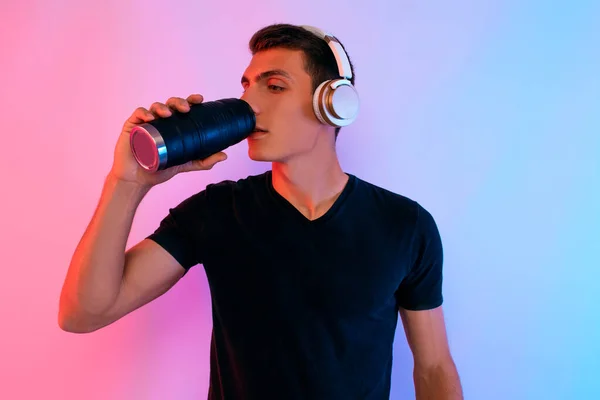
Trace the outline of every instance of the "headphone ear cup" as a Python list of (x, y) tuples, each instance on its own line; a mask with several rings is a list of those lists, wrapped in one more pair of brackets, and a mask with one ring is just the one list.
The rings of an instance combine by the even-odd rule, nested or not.
[(332, 82), (329, 80), (321, 83), (316, 89), (313, 95), (313, 110), (317, 118), (321, 123), (329, 125), (331, 124), (324, 118), (325, 110), (321, 107), (323, 107), (323, 103), (321, 100), (322, 96), (322, 92), (324, 91), (325, 86)]
[(322, 123), (336, 127), (341, 127), (349, 125), (356, 119), (359, 108), (359, 100), (358, 93), (350, 81), (346, 79), (335, 79), (326, 81), (320, 84), (313, 95), (313, 109), (317, 117)]

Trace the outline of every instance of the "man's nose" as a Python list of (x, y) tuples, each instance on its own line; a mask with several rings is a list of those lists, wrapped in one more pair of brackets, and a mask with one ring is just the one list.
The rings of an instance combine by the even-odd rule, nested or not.
[(258, 104), (259, 104), (255, 96), (252, 95), (252, 90), (249, 86), (244, 92), (241, 97), (240, 99), (243, 100), (248, 103), (257, 116), (260, 112), (260, 108)]

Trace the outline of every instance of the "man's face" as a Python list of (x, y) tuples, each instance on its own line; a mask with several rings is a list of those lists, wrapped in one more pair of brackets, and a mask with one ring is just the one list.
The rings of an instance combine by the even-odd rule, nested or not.
[(242, 78), (244, 93), (241, 98), (250, 104), (256, 114), (256, 127), (267, 132), (255, 132), (248, 137), (249, 151), (250, 158), (257, 161), (287, 162), (296, 156), (308, 153), (314, 148), (320, 135), (324, 135), (327, 128), (319, 122), (314, 114), (312, 106), (312, 85), (311, 78), (304, 69), (303, 53), (299, 51), (276, 48), (259, 52), (254, 55)]

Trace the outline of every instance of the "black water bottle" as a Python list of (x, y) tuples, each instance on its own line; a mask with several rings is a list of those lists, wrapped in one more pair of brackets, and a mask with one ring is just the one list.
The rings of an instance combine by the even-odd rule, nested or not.
[(256, 121), (254, 112), (248, 103), (239, 99), (230, 98), (190, 105), (190, 111), (185, 113), (174, 111), (170, 117), (157, 119), (137, 126), (132, 129), (130, 140), (131, 149), (136, 160), (144, 169), (154, 172), (194, 160), (203, 159), (242, 141), (254, 131)]

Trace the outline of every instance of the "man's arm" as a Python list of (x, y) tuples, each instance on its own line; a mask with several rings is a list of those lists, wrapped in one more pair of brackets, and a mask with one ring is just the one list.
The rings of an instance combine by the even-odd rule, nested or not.
[(149, 240), (144, 240), (126, 252), (125, 247), (137, 207), (148, 190), (113, 179), (109, 176), (106, 181), (98, 207), (74, 254), (61, 292), (58, 318), (59, 326), (66, 331), (78, 333), (92, 332), (113, 322), (164, 293), (183, 276), (184, 269), (169, 253), (157, 244)]
[[(59, 326), (64, 330), (72, 332), (91, 332), (109, 324), (163, 294), (184, 275), (184, 266), (169, 252), (152, 240), (144, 240), (129, 251), (125, 249), (137, 208), (144, 197), (152, 187), (167, 181), (179, 173), (212, 169), (215, 164), (226, 159), (225, 153), (219, 152), (201, 160), (196, 160), (148, 174), (136, 161), (130, 147), (131, 132), (134, 126), (160, 118), (170, 117), (173, 111), (189, 112), (191, 105), (201, 103), (204, 98), (200, 95), (191, 95), (186, 99), (172, 97), (164, 104), (155, 101), (149, 110), (139, 106), (125, 123), (116, 144), (113, 165), (104, 185), (98, 206), (74, 253), (61, 291), (58, 318)], [(188, 264), (193, 261), (188, 257), (184, 263)], [(178, 259), (184, 260), (180, 251)]]
[(440, 306), (434, 309), (419, 311), (413, 311), (399, 308), (408, 343), (414, 356), (414, 379), (416, 396), (416, 400), (463, 400), (463, 395), (459, 376), (449, 349), (442, 307)]

